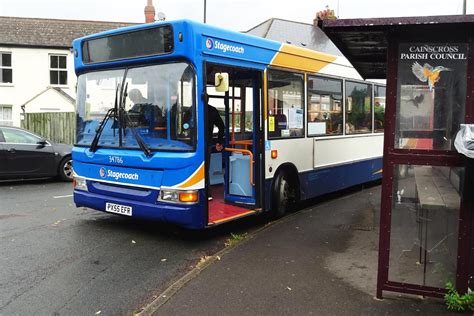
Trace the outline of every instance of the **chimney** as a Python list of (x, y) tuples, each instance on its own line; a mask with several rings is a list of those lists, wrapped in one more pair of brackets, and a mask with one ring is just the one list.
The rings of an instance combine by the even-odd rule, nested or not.
[(147, 2), (147, 6), (146, 6), (144, 11), (145, 15), (145, 23), (150, 23), (155, 22), (155, 9), (153, 5), (152, 0), (148, 0)]

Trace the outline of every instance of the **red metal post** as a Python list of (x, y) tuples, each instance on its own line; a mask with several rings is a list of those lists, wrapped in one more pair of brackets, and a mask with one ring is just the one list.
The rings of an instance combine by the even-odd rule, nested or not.
[(384, 149), (383, 175), (382, 186), (381, 212), (380, 217), (379, 251), (378, 266), (377, 288), (376, 297), (380, 299), (383, 297), (382, 293), (384, 284), (388, 281), (390, 248), (391, 221), (392, 201), (393, 171), (393, 165), (390, 159), (390, 153), (394, 146), (394, 138), (396, 118), (397, 86), (398, 60), (398, 38), (390, 38), (387, 53), (387, 89), (385, 114)]
[[(474, 276), (474, 188), (474, 159), (465, 158), (465, 179), (463, 197), (460, 212), (458, 250), (456, 285), (459, 292), (466, 293), (469, 286), (474, 287)], [(466, 116), (465, 123), (470, 124), (474, 124), (474, 36), (469, 39), (470, 45), (468, 63), (466, 103)]]

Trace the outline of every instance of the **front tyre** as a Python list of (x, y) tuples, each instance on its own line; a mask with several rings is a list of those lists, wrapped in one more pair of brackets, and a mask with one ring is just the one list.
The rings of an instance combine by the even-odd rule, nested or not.
[(67, 181), (69, 182), (73, 180), (72, 158), (69, 156), (62, 159), (58, 167), (58, 178), (62, 181)]
[(290, 185), (288, 178), (285, 173), (281, 172), (276, 179), (274, 188), (272, 196), (273, 196), (272, 207), (272, 214), (274, 218), (279, 218), (283, 216), (290, 210), (292, 204)]

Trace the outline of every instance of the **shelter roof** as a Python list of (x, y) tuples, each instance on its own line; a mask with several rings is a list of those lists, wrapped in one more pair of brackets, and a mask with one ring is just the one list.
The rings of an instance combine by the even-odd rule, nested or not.
[(474, 15), (456, 15), (452, 16), (434, 16), (386, 18), (329, 20), (319, 21), (320, 27), (365, 79), (386, 79), (387, 52), (390, 36), (396, 36), (401, 40), (425, 39), (430, 40), (452, 40), (458, 37), (474, 35)]

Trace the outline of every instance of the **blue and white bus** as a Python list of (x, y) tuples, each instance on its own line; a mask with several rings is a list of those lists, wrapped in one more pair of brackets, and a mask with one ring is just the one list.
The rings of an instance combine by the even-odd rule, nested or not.
[[(185, 20), (138, 25), (100, 33), (75, 40), (73, 44), (77, 82), (77, 139), (73, 150), (74, 184), (74, 202), (79, 206), (117, 214), (171, 222), (187, 228), (200, 229), (268, 211), (279, 217), (299, 201), (380, 178), (382, 169), (383, 119), (386, 87), (356, 79), (357, 74), (344, 58)], [(225, 123), (225, 148), (221, 153), (214, 149), (215, 140), (207, 138), (208, 114), (206, 101), (218, 109)]]

